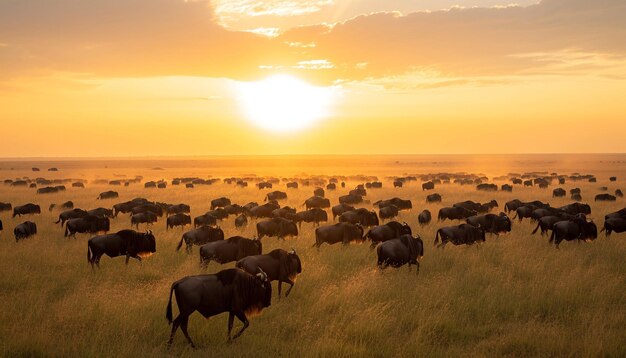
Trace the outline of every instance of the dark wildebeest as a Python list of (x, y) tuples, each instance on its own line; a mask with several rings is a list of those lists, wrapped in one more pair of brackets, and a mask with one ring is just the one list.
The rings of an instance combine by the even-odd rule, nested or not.
[(248, 222), (247, 217), (245, 214), (241, 214), (235, 218), (235, 227), (238, 228), (242, 228), (247, 226)]
[(318, 208), (314, 208), (306, 211), (302, 211), (297, 213), (293, 216), (293, 221), (297, 223), (301, 227), (301, 222), (313, 223), (318, 226), (320, 222), (328, 222), (328, 216), (326, 211), (322, 209)]
[(148, 212), (154, 213), (156, 216), (161, 217), (164, 215), (164, 211), (162, 206), (161, 205), (149, 203), (150, 204), (144, 204), (136, 206), (131, 209), (131, 215), (135, 215)]
[(571, 200), (578, 201), (582, 201), (582, 197), (581, 194), (575, 193), (577, 194), (572, 194), (571, 196)]
[(339, 216), (345, 212), (352, 211), (356, 209), (352, 206), (347, 204), (340, 204), (332, 207), (333, 220), (335, 220), (337, 216)]
[(477, 202), (474, 202), (470, 200), (466, 201), (453, 204), (453, 207), (462, 207), (468, 210), (476, 211), (478, 213), (484, 213), (488, 212), (492, 209), (498, 207), (498, 204), (496, 200), (491, 200), (490, 202), (482, 204)]
[(11, 211), (13, 209), (12, 204), (8, 203), (0, 202), (0, 212), (7, 211)]
[(41, 188), (37, 189), (36, 193), (39, 194), (43, 194), (56, 193), (60, 190), (58, 188), (54, 187), (43, 187), (45, 188)]
[(379, 268), (383, 269), (390, 266), (398, 268), (408, 263), (409, 271), (412, 264), (416, 266), (416, 270), (419, 274), (419, 261), (424, 254), (423, 242), (419, 236), (413, 237), (409, 234), (406, 234), (394, 239), (386, 241), (377, 247), (377, 255), (378, 259), (377, 263)]
[(545, 216), (540, 218), (537, 222), (537, 227), (533, 230), (531, 234), (535, 234), (541, 228), (541, 236), (547, 234), (548, 230), (552, 230), (554, 224), (561, 221), (570, 219), (572, 217), (567, 214), (562, 213), (557, 215), (551, 216)]
[(325, 197), (325, 192), (323, 188), (317, 188), (313, 191), (313, 195), (319, 197)]
[(298, 229), (296, 223), (290, 220), (283, 218), (274, 218), (268, 219), (261, 221), (256, 224), (258, 238), (260, 239), (265, 236), (272, 237), (277, 237), (282, 240), (286, 236), (298, 236)]
[(346, 212), (340, 215), (338, 221), (341, 222), (349, 222), (355, 224), (360, 224), (363, 226), (374, 226), (379, 225), (379, 220), (378, 216), (375, 211), (370, 211), (364, 208), (359, 208), (352, 211)]
[(201, 226), (201, 227), (188, 231), (183, 234), (181, 239), (176, 248), (176, 251), (179, 251), (185, 241), (187, 253), (190, 253), (193, 245), (201, 246), (210, 242), (224, 240), (224, 233), (222, 229), (218, 227), (215, 228), (210, 226)]
[(501, 212), (499, 215), (493, 214), (488, 214), (477, 216), (472, 216), (466, 219), (466, 222), (471, 225), (478, 227), (482, 229), (487, 233), (490, 233), (498, 235), (501, 233), (507, 233), (511, 231), (511, 221), (505, 213)]
[(345, 245), (349, 244), (352, 241), (363, 241), (365, 240), (363, 227), (359, 224), (354, 224), (347, 222), (340, 222), (340, 223), (318, 227), (315, 231), (316, 243), (313, 245), (319, 248), (324, 242), (330, 245), (341, 242)]
[(248, 211), (249, 216), (255, 218), (273, 218), (273, 211), (280, 208), (280, 206), (274, 202), (268, 202), (268, 203), (250, 208)]
[(525, 187), (528, 186), (533, 186), (533, 180), (525, 180), (523, 183)]
[(190, 206), (186, 204), (180, 204), (172, 205), (168, 205), (166, 209), (167, 214), (169, 215), (183, 213), (189, 214), (190, 212)]
[(533, 211), (537, 209), (537, 207), (533, 205), (523, 205), (525, 206), (521, 206), (516, 209), (516, 213), (513, 219), (517, 218), (520, 222), (525, 218), (531, 218), (532, 216)]
[(349, 191), (349, 195), (353, 195), (360, 196), (362, 197), (367, 195), (367, 192), (363, 185), (359, 185), (354, 189)]
[(418, 221), (420, 225), (425, 225), (431, 222), (432, 216), (431, 217), (431, 212), (428, 210), (423, 210), (418, 216)]
[(411, 235), (412, 231), (410, 227), (407, 223), (400, 223), (396, 221), (392, 221), (383, 225), (376, 226), (372, 228), (365, 234), (365, 238), (371, 240), (371, 247), (375, 247), (378, 243), (390, 240), (401, 236), (407, 234)]
[(239, 236), (234, 236), (225, 240), (221, 240), (208, 243), (200, 247), (200, 265), (206, 268), (210, 261), (215, 261), (221, 264), (240, 260), (248, 256), (257, 255), (262, 255), (262, 244), (260, 239), (249, 239)]
[(482, 191), (497, 191), (498, 189), (497, 185), (495, 184), (483, 183), (476, 185), (476, 189)]
[(218, 220), (223, 220), (228, 218), (229, 214), (224, 208), (216, 208), (216, 209), (206, 212), (205, 215), (210, 215), (214, 217)]
[[(172, 284), (166, 312), (166, 317), (169, 323), (173, 325), (168, 343), (169, 347), (172, 343), (179, 325), (191, 347), (196, 348), (187, 331), (189, 316), (196, 310), (206, 318), (229, 311), (228, 330), (228, 342), (239, 337), (249, 325), (247, 314), (259, 312), (264, 308), (271, 306), (271, 284), (266, 274), (261, 271), (255, 276), (239, 269), (229, 269), (218, 272), (217, 274), (189, 276), (177, 281)], [(235, 316), (244, 324), (240, 331), (231, 338), (231, 333)], [(179, 314), (172, 322), (172, 292), (175, 292)]]
[(196, 228), (199, 226), (213, 226), (217, 225), (217, 219), (213, 216), (209, 214), (204, 214), (202, 215), (194, 218), (194, 227)]
[(147, 199), (141, 198), (135, 198), (133, 200), (121, 203), (115, 204), (113, 206), (113, 212), (115, 218), (120, 213), (131, 213), (132, 209), (137, 206), (150, 203)]
[(85, 188), (85, 187), (84, 183), (80, 182), (74, 182), (73, 184), (72, 182), (72, 187), (79, 188)]
[(101, 200), (108, 199), (118, 198), (119, 196), (118, 192), (114, 191), (107, 191), (100, 193), (97, 198), (97, 200)]
[(626, 232), (626, 219), (624, 218), (611, 218), (605, 220), (603, 227), (600, 232), (605, 231), (606, 238), (607, 237), (609, 237), (613, 231), (614, 232), (619, 233)]
[(290, 182), (286, 184), (286, 187), (289, 188), (298, 189), (298, 185), (299, 186), (297, 182)]
[(396, 181), (393, 181), (393, 184), (394, 188), (402, 188), (403, 186), (403, 182), (398, 180), (394, 180)]
[(65, 210), (72, 209), (74, 208), (74, 204), (72, 201), (68, 201), (61, 204), (51, 204), (49, 208), (49, 210), (50, 212), (54, 210), (55, 209)]
[(17, 243), (20, 239), (25, 239), (33, 235), (37, 234), (37, 227), (35, 223), (30, 221), (25, 222), (18, 225), (14, 228), (14, 235)]
[(596, 194), (594, 201), (616, 201), (616, 196), (609, 194), (598, 194), (597, 196)]
[(397, 197), (394, 197), (394, 198), (386, 200), (381, 200), (373, 203), (374, 206), (378, 206), (380, 208), (387, 207), (392, 205), (396, 206), (399, 210), (411, 210), (412, 208), (412, 204), (411, 200), (407, 200), (401, 199)]
[(159, 220), (158, 219), (157, 215), (152, 212), (149, 211), (136, 214), (131, 216), (131, 226), (135, 225), (138, 230), (139, 223), (144, 223), (148, 225), (155, 223)]
[(306, 199), (304, 203), (303, 204), (306, 208), (307, 210), (313, 208), (319, 208), (321, 209), (330, 208), (331, 204), (329, 199), (318, 196), (313, 196), (307, 199)]
[(605, 215), (605, 220), (607, 220), (613, 218), (626, 218), (626, 207), (615, 212)]
[(580, 214), (584, 214), (587, 215), (591, 214), (591, 207), (587, 204), (576, 203), (572, 203), (558, 208), (558, 210), (559, 210), (572, 215)]
[(522, 185), (521, 184), (523, 183), (522, 179), (517, 178), (513, 178), (512, 180), (512, 184)]
[[(434, 243), (438, 247), (445, 247), (447, 242), (451, 242), (455, 245), (463, 245), (461, 244), (471, 245), (479, 241), (485, 241), (485, 231), (479, 228), (469, 224), (461, 224), (457, 226), (450, 226), (441, 228), (437, 231)], [(441, 237), (441, 244), (438, 244), (440, 235)]]
[(501, 190), (503, 191), (512, 192), (513, 190), (513, 186), (508, 184), (502, 184), (501, 186)]
[(87, 215), (87, 216), (70, 219), (68, 221), (67, 220), (64, 237), (72, 237), (76, 238), (76, 233), (96, 233), (102, 231), (106, 233), (110, 230), (110, 223), (109, 218), (92, 215)]
[(617, 179), (617, 177), (613, 176), (608, 179), (612, 182), (615, 182)]
[(41, 212), (40, 206), (35, 204), (29, 203), (21, 206), (17, 206), (13, 208), (13, 214), (12, 216), (13, 218), (17, 216), (32, 214), (40, 214)]
[(616, 189), (615, 192), (615, 196), (618, 197), (624, 197), (624, 195), (622, 191), (620, 190), (622, 189)]
[(433, 190), (435, 188), (435, 184), (431, 181), (430, 181), (422, 184), (422, 187), (423, 191), (426, 190)]
[(549, 240), (549, 243), (555, 243), (558, 250), (559, 244), (564, 240), (568, 241), (577, 240), (586, 240), (590, 239), (593, 240), (597, 238), (597, 228), (595, 223), (587, 221), (578, 217), (577, 219), (566, 221), (561, 221), (554, 224), (552, 233)]
[(244, 212), (245, 210), (243, 207), (237, 204), (231, 204), (224, 207), (223, 208), (228, 214), (229, 215), (238, 215)]
[(177, 213), (177, 214), (167, 217), (166, 222), (166, 230), (175, 226), (181, 226), (181, 230), (182, 229), (187, 225), (191, 225), (191, 216), (181, 213)]
[(581, 194), (581, 189), (579, 188), (572, 188), (574, 189), (570, 189), (570, 194), (572, 195), (577, 194)]
[(436, 194), (433, 194), (427, 195), (426, 200), (426, 202), (431, 203), (437, 202), (441, 202), (442, 200), (442, 198), (440, 194), (434, 193)]
[(250, 273), (258, 271), (260, 269), (267, 273), (269, 281), (278, 281), (278, 297), (280, 298), (283, 281), (291, 286), (286, 290), (285, 298), (289, 295), (295, 283), (298, 274), (302, 273), (301, 261), (295, 250), (288, 252), (281, 249), (275, 249), (267, 254), (259, 255), (249, 256), (240, 260), (236, 263), (236, 267), (240, 268)]
[(444, 207), (439, 210), (438, 217), (438, 221), (444, 221), (447, 219), (451, 220), (455, 219), (460, 220), (468, 218), (468, 217), (476, 215), (477, 213), (476, 211), (467, 209), (463, 207)]
[(553, 190), (553, 194), (552, 197), (563, 197), (567, 194), (566, 193), (565, 189), (561, 188), (557, 188)]
[(86, 212), (90, 215), (93, 215), (103, 217), (112, 218), (113, 216), (113, 211), (114, 210), (100, 207), (98, 208), (89, 210)]
[(364, 201), (361, 195), (347, 194), (349, 195), (344, 195), (339, 197), (339, 203), (342, 204), (358, 204)]
[(64, 225), (66, 221), (71, 219), (84, 217), (90, 215), (87, 211), (80, 209), (71, 209), (73, 210), (68, 210), (63, 212), (59, 214), (59, 219), (54, 224), (61, 223), (61, 226), (65, 226)]
[(330, 183), (326, 185), (326, 189), (329, 190), (336, 190), (336, 183)]
[(287, 198), (287, 194), (286, 192), (278, 191), (268, 192), (265, 198), (265, 201), (280, 200), (288, 199)]
[(554, 208), (539, 208), (534, 210), (533, 210), (530, 216), (531, 222), (534, 222), (538, 220), (542, 217), (547, 216), (557, 215), (557, 214), (561, 213), (561, 210)]
[(272, 213), (273, 217), (282, 217), (288, 219), (292, 219), (296, 213), (296, 209), (288, 206), (273, 210)]
[(391, 206), (386, 206), (379, 209), (379, 218), (382, 220), (395, 218), (399, 214), (399, 210), (397, 206), (393, 205), (389, 205)]
[(134, 258), (141, 262), (143, 256), (148, 256), (156, 252), (156, 241), (154, 236), (150, 230), (145, 233), (140, 233), (133, 230), (121, 230), (114, 234), (96, 236), (88, 240), (88, 247), (87, 258), (93, 269), (95, 263), (99, 268), (100, 258), (105, 254), (112, 258), (123, 255), (127, 256), (126, 257), (125, 263), (128, 264), (130, 258)]

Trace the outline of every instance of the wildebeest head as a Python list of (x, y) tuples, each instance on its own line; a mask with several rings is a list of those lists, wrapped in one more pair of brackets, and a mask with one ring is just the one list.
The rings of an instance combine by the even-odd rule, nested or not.
[(402, 235), (407, 234), (412, 235), (412, 230), (410, 226), (405, 222), (404, 221), (401, 228), (400, 235)]
[(263, 298), (263, 307), (267, 307), (271, 306), (272, 288), (267, 274), (260, 268), (259, 267), (259, 271), (255, 276), (261, 283), (263, 286), (265, 292)]
[(150, 229), (145, 233), (137, 235), (134, 245), (136, 250), (138, 254), (152, 254), (156, 252), (156, 242), (155, 237)]
[(285, 220), (281, 222), (282, 229), (282, 233), (285, 235), (298, 236), (298, 229), (296, 223), (293, 222), (288, 220)]
[(296, 250), (292, 248), (292, 250), (288, 253), (289, 269), (290, 272), (295, 272), (298, 274), (302, 273), (301, 261), (299, 257), (296, 252)]

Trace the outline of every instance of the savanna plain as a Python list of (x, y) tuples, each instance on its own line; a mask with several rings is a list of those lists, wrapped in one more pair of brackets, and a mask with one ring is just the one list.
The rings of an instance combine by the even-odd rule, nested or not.
[[(626, 207), (623, 197), (614, 202), (593, 202), (593, 197), (606, 185), (609, 193), (625, 186), (626, 156), (555, 156), (482, 157), (384, 157), (373, 160), (356, 158), (215, 160), (73, 161), (0, 162), (0, 178), (74, 178), (87, 180), (86, 189), (74, 188), (55, 194), (36, 194), (35, 189), (0, 185), (0, 201), (17, 205), (33, 202), (42, 206), (41, 215), (11, 219), (11, 212), (0, 213), (4, 228), (0, 235), (0, 356), (219, 356), (242, 357), (281, 356), (299, 357), (520, 356), (626, 356), (626, 234), (613, 234), (608, 240), (602, 233), (592, 242), (563, 242), (558, 250), (539, 234), (531, 235), (535, 224), (514, 220), (510, 234), (487, 236), (487, 241), (478, 245), (433, 247), (436, 229), (460, 222), (435, 220), (439, 208), (466, 200), (485, 202), (496, 199), (500, 206), (491, 212), (500, 213), (506, 201), (516, 198), (524, 201), (541, 200), (557, 207), (571, 203), (570, 197), (552, 198), (552, 188), (581, 188), (584, 203), (591, 204), (591, 218), (601, 227), (606, 214)], [(57, 221), (59, 211), (48, 212), (48, 205), (72, 200), (77, 208), (91, 209), (141, 197), (154, 201), (190, 204), (192, 218), (208, 211), (211, 199), (225, 196), (241, 206), (251, 201), (262, 202), (268, 190), (260, 190), (252, 183), (245, 189), (221, 181), (189, 189), (169, 184), (174, 177), (220, 178), (242, 176), (302, 178), (312, 175), (351, 175), (356, 173), (377, 176), (384, 188), (368, 190), (364, 207), (373, 208), (374, 201), (396, 197), (412, 200), (413, 210), (401, 212), (397, 220), (407, 222), (426, 244), (419, 273), (406, 267), (381, 270), (376, 266), (376, 253), (368, 243), (314, 247), (314, 224), (303, 223), (299, 236), (283, 240), (263, 238), (264, 253), (276, 248), (295, 249), (302, 260), (302, 271), (289, 297), (278, 299), (275, 284), (272, 305), (250, 320), (249, 330), (231, 344), (226, 343), (227, 313), (206, 320), (197, 312), (190, 317), (189, 332), (198, 348), (190, 348), (180, 331), (169, 350), (166, 344), (171, 329), (164, 316), (171, 284), (184, 276), (215, 272), (235, 265), (210, 263), (206, 270), (199, 266), (198, 246), (189, 254), (175, 250), (183, 232), (192, 228), (166, 230), (164, 218), (150, 227), (157, 239), (157, 252), (140, 263), (133, 259), (126, 267), (123, 256), (113, 259), (104, 256), (95, 272), (86, 261), (88, 233), (67, 239)], [(485, 174), (497, 186), (511, 181), (491, 179), (496, 176), (535, 171), (592, 174), (599, 180), (595, 183), (585, 181), (554, 183), (546, 189), (516, 185), (512, 192), (480, 192), (475, 185), (441, 184), (432, 191), (423, 191), (419, 180), (394, 189), (391, 177), (420, 174), (460, 171)], [(270, 190), (285, 190), (289, 198), (279, 203), (303, 210), (302, 203), (313, 194), (314, 185), (288, 190), (283, 181)], [(141, 182), (120, 187), (94, 183), (95, 179), (126, 179), (138, 175), (146, 180), (168, 180), (166, 189), (146, 189)], [(38, 235), (16, 243), (12, 228), (27, 219), (38, 223)], [(254, 219), (243, 231), (235, 228), (232, 217), (219, 223), (226, 237), (240, 235), (252, 238), (256, 233)], [(346, 188), (325, 191), (332, 205), (362, 181), (347, 181)], [(124, 213), (111, 221), (111, 233), (130, 227), (130, 218)], [(427, 226), (419, 226), (416, 214), (428, 208), (435, 219)], [(95, 200), (100, 191), (118, 190), (119, 199)], [(425, 196), (434, 192), (443, 195), (442, 203), (426, 203)], [(617, 176), (617, 182), (609, 182), (609, 176)], [(45, 171), (55, 165), (59, 172)], [(42, 172), (30, 171), (36, 165)], [(235, 331), (242, 325), (236, 320)]]

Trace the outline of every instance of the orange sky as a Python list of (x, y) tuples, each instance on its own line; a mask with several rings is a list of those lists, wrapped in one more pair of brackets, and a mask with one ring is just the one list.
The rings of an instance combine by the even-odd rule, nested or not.
[[(4, 135), (0, 144), (0, 157), (38, 156), (133, 156), (154, 155), (427, 153), (626, 152), (626, 143), (621, 137), (626, 131), (626, 3), (622, 0), (565, 0), (519, 1), (517, 6), (506, 6), (510, 1), (480, 0), (457, 2), (445, 0), (408, 1), (276, 0), (262, 3), (245, 0), (194, 1), (172, 0), (60, 0), (52, 2), (33, 0), (1, 0), (0, 5), (0, 121)], [(244, 112), (237, 90), (244, 83), (286, 73), (333, 94), (327, 114), (307, 129), (282, 133), (258, 128)], [(318, 105), (313, 97), (303, 104)], [(452, 7), (461, 2), (466, 8)]]

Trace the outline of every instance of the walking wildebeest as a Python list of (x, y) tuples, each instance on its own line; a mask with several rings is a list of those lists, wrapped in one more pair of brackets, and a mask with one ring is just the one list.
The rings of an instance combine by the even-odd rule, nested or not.
[(0, 202), (0, 212), (7, 211), (11, 211), (13, 208), (11, 203), (8, 203)]
[(605, 231), (605, 236), (608, 237), (610, 236), (612, 232), (620, 233), (625, 232), (626, 232), (626, 219), (624, 218), (610, 218), (605, 220), (603, 227), (600, 232)]
[(408, 210), (412, 209), (412, 204), (411, 200), (407, 200), (396, 197), (394, 197), (394, 198), (386, 200), (382, 200), (374, 202), (373, 206), (377, 206), (380, 208), (391, 206), (395, 206), (400, 210)]
[(194, 218), (194, 228), (196, 228), (200, 226), (213, 226), (217, 225), (217, 219), (212, 215), (208, 214), (204, 214), (202, 215)]
[(340, 215), (338, 221), (341, 222), (349, 222), (355, 224), (360, 224), (363, 226), (374, 226), (379, 225), (379, 220), (378, 216), (375, 211), (370, 211), (364, 208), (359, 208), (352, 211), (346, 212)]
[(314, 208), (319, 208), (321, 209), (330, 208), (331, 204), (330, 205), (330, 200), (326, 198), (318, 196), (313, 196), (309, 198), (302, 204), (306, 207), (307, 210)]
[(423, 242), (419, 236), (413, 237), (409, 234), (406, 234), (394, 239), (386, 241), (377, 247), (378, 266), (382, 269), (386, 268), (387, 266), (398, 267), (408, 264), (409, 270), (412, 264), (416, 265), (416, 272), (419, 272), (419, 261), (424, 254)]
[(65, 222), (71, 219), (84, 217), (88, 215), (90, 215), (87, 211), (80, 209), (71, 209), (73, 210), (68, 210), (63, 212), (59, 214), (59, 219), (54, 224), (61, 223), (61, 226), (64, 226)]
[(422, 184), (422, 187), (423, 191), (426, 190), (433, 190), (435, 188), (435, 184), (431, 181), (430, 181)]
[(221, 240), (208, 243), (201, 246), (199, 250), (200, 254), (200, 262), (203, 267), (206, 267), (211, 260), (215, 261), (221, 264), (240, 260), (248, 256), (257, 255), (262, 255), (262, 244), (260, 239), (249, 239), (239, 236), (234, 236), (225, 240)]
[(561, 221), (554, 224), (551, 236), (550, 235), (549, 243), (555, 243), (558, 250), (560, 244), (564, 240), (568, 241), (577, 240), (585, 240), (589, 239), (593, 240), (597, 238), (597, 228), (595, 223), (587, 221), (583, 219), (576, 219), (568, 221)]
[(191, 216), (182, 213), (178, 213), (167, 217), (166, 222), (166, 230), (167, 230), (176, 226), (181, 226), (181, 230), (182, 229), (187, 225), (191, 225)]
[(398, 207), (394, 205), (389, 205), (391, 206), (386, 206), (379, 209), (379, 217), (381, 220), (390, 219), (394, 218), (399, 215), (399, 211)]
[(67, 237), (72, 237), (76, 238), (76, 233), (96, 233), (101, 231), (108, 232), (110, 228), (110, 223), (109, 218), (92, 215), (87, 215), (87, 216), (70, 219), (67, 221), (64, 236)]
[[(169, 300), (166, 311), (166, 317), (169, 323), (173, 325), (168, 343), (169, 347), (172, 343), (176, 332), (179, 326), (193, 349), (195, 346), (187, 331), (189, 317), (193, 312), (198, 311), (206, 318), (225, 312), (229, 312), (228, 327), (228, 341), (238, 338), (250, 325), (246, 315), (257, 312), (271, 305), (272, 287), (267, 275), (260, 270), (255, 276), (239, 269), (225, 269), (216, 274), (188, 276), (173, 283), (171, 287)], [(235, 316), (244, 324), (240, 331), (231, 338), (231, 333)], [(172, 292), (175, 292), (179, 315), (172, 321)]]
[(493, 214), (488, 214), (477, 216), (472, 216), (466, 219), (466, 222), (471, 225), (478, 227), (482, 229), (486, 232), (498, 235), (501, 233), (506, 233), (511, 231), (511, 221), (505, 213), (501, 212), (499, 215)]
[(352, 206), (347, 204), (340, 204), (332, 207), (331, 211), (332, 211), (333, 216), (333, 220), (335, 220), (337, 216), (339, 216), (344, 213), (349, 211), (353, 211), (356, 209)]
[(594, 201), (616, 201), (616, 196), (609, 194), (598, 194), (597, 196), (596, 194)]
[(372, 248), (381, 242), (387, 241), (401, 236), (407, 234), (411, 235), (412, 231), (410, 227), (407, 223), (400, 223), (396, 221), (392, 221), (383, 225), (379, 225), (372, 228), (365, 234), (365, 238), (371, 240), (371, 246)]
[(268, 192), (267, 194), (264, 201), (281, 200), (287, 199), (287, 194), (286, 192), (278, 191)]
[(101, 200), (108, 199), (118, 198), (119, 196), (118, 192), (114, 191), (107, 191), (100, 193), (97, 198), (97, 200)]
[(54, 204), (54, 203), (49, 206), (49, 211), (51, 212), (55, 209), (61, 209), (59, 210), (68, 209), (72, 209), (74, 208), (74, 204), (72, 201), (68, 201), (61, 204)]
[(247, 217), (245, 214), (241, 214), (235, 218), (235, 227), (238, 228), (242, 228), (247, 226), (248, 222)]
[(20, 239), (25, 239), (33, 235), (37, 234), (37, 227), (35, 223), (30, 221), (25, 222), (18, 225), (14, 228), (14, 235), (17, 243)]
[(316, 243), (313, 245), (319, 248), (324, 242), (330, 245), (341, 242), (345, 245), (349, 244), (352, 241), (363, 241), (365, 240), (363, 227), (359, 224), (354, 224), (347, 222), (340, 222), (340, 223), (318, 227), (315, 231)]
[(429, 210), (423, 210), (418, 216), (418, 221), (421, 226), (422, 224), (422, 226), (427, 224), (430, 223), (432, 218), (431, 213)]
[(21, 206), (17, 206), (13, 208), (13, 214), (12, 216), (13, 218), (17, 216), (32, 214), (40, 214), (41, 212), (40, 206), (35, 204), (29, 203)]
[(468, 218), (468, 217), (476, 215), (477, 213), (476, 211), (467, 209), (463, 207), (444, 207), (439, 210), (438, 217), (438, 221), (444, 221), (447, 219), (451, 220), (455, 219), (459, 220)]
[(280, 298), (283, 281), (291, 286), (286, 290), (285, 298), (289, 295), (295, 283), (298, 274), (302, 273), (301, 261), (295, 250), (288, 252), (282, 249), (276, 249), (266, 254), (250, 256), (243, 258), (236, 263), (236, 267), (240, 268), (249, 273), (256, 272), (260, 269), (267, 274), (269, 281), (278, 281), (278, 297)]
[(224, 233), (220, 227), (215, 228), (210, 226), (201, 226), (201, 227), (194, 229), (184, 233), (179, 243), (176, 248), (176, 251), (179, 251), (184, 241), (186, 245), (186, 249), (187, 253), (190, 253), (193, 245), (199, 246), (215, 241), (224, 240)]
[(96, 236), (88, 240), (87, 258), (93, 269), (95, 263), (99, 268), (100, 257), (105, 254), (112, 258), (124, 255), (126, 256), (125, 264), (127, 265), (130, 258), (134, 258), (141, 262), (143, 256), (150, 255), (156, 252), (156, 240), (151, 230), (144, 233), (137, 232), (133, 230), (121, 230), (114, 234)]
[(313, 208), (305, 211), (297, 212), (293, 217), (293, 221), (297, 223), (301, 227), (301, 222), (313, 223), (318, 226), (320, 222), (328, 222), (328, 216), (326, 211), (322, 209), (318, 208)]
[(431, 203), (437, 202), (441, 202), (442, 200), (442, 196), (439, 194), (436, 193), (434, 194), (427, 195), (426, 200), (426, 202)]
[(347, 194), (349, 195), (344, 195), (339, 197), (339, 203), (342, 204), (358, 204), (362, 202), (363, 202), (363, 200), (362, 196), (353, 194)]
[[(479, 228), (469, 224), (459, 224), (461, 225), (444, 227), (437, 230), (434, 244), (438, 247), (444, 247), (449, 241), (455, 245), (471, 245), (479, 241), (485, 241), (485, 231)], [(440, 235), (441, 237), (441, 244), (438, 244)]]
[(256, 225), (258, 238), (260, 239), (265, 236), (272, 237), (277, 237), (282, 240), (286, 236), (298, 236), (298, 229), (296, 223), (290, 220), (283, 218), (278, 217), (264, 220), (257, 223)]
[(148, 211), (140, 213), (131, 216), (131, 226), (135, 225), (138, 230), (139, 223), (144, 223), (148, 225), (155, 223), (158, 221), (157, 215), (152, 212)]

